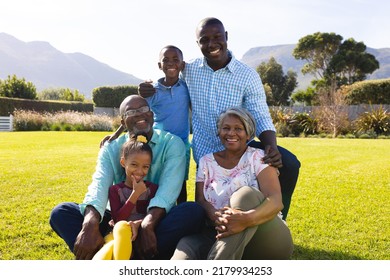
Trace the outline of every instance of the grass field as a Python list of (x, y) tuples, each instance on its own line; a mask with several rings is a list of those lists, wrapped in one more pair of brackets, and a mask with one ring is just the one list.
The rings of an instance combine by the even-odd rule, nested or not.
[[(293, 259), (303, 259), (332, 260), (347, 259), (390, 260), (390, 140), (294, 138), (279, 138), (278, 143), (298, 156), (302, 165), (299, 179), (290, 210), (288, 221), (295, 244)], [(94, 171), (100, 140), (108, 133), (104, 132), (5, 132), (0, 134), (0, 260), (53, 260), (74, 259), (64, 243), (51, 229), (48, 222), (51, 209), (60, 202), (69, 201), (81, 202)], [(188, 191), (190, 200), (193, 200), (194, 165), (192, 164)]]

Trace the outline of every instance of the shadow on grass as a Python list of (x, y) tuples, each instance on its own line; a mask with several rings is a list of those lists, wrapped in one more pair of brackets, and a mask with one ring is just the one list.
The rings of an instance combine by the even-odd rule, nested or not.
[(358, 256), (338, 251), (330, 251), (308, 248), (302, 247), (304, 246), (295, 245), (293, 254), (291, 259), (294, 260), (362, 260), (362, 258)]

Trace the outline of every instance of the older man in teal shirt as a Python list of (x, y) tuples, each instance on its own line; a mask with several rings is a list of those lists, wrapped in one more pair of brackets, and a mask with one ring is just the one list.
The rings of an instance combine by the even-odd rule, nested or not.
[(174, 206), (180, 192), (185, 172), (185, 147), (183, 142), (179, 137), (161, 130), (153, 129), (153, 115), (145, 99), (135, 94), (126, 98), (121, 104), (120, 111), (122, 118), (122, 124), (129, 132), (110, 143), (106, 143), (99, 153), (96, 169), (84, 200), (80, 205), (70, 202), (62, 203), (55, 207), (51, 213), (50, 222), (53, 229), (67, 244), (77, 259), (91, 259), (96, 252), (104, 243), (103, 236), (110, 230), (108, 223), (110, 217), (108, 209), (108, 188), (112, 185), (125, 180), (125, 173), (119, 162), (120, 156), (120, 150), (124, 142), (133, 137), (140, 134), (145, 135), (153, 152), (152, 164), (148, 174), (145, 179), (159, 185), (156, 195), (150, 202), (147, 214), (141, 225), (139, 235), (136, 240), (136, 256), (141, 259), (169, 259), (181, 237), (198, 232), (201, 228), (204, 218), (204, 212), (201, 206), (191, 201)]
[[(148, 143), (153, 152), (153, 159), (151, 167), (145, 179), (159, 185), (156, 196), (151, 200), (148, 208), (156, 207), (163, 208), (168, 212), (175, 205), (176, 199), (181, 189), (176, 186), (181, 186), (183, 181), (185, 171), (186, 155), (185, 147), (183, 141), (179, 138), (167, 132), (161, 130), (153, 129), (153, 134)], [(99, 153), (98, 164), (88, 191), (82, 204), (80, 204), (80, 209), (83, 214), (86, 206), (91, 204), (99, 213), (102, 218), (108, 201), (107, 193), (110, 185), (119, 183), (125, 180), (125, 172), (119, 161), (120, 157), (120, 150), (122, 146), (129, 138), (129, 134), (127, 133), (105, 146)]]

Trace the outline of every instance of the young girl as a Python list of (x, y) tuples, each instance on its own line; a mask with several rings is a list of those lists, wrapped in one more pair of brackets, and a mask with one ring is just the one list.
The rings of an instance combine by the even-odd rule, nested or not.
[(136, 141), (131, 139), (123, 145), (121, 154), (120, 163), (124, 167), (126, 174), (126, 179), (124, 182), (111, 186), (109, 190), (109, 198), (111, 210), (112, 220), (110, 224), (114, 226), (112, 232), (105, 237), (106, 244), (95, 254), (93, 260), (129, 260), (132, 256), (132, 243), (137, 237), (138, 230), (141, 223), (146, 214), (150, 199), (153, 198), (157, 190), (157, 185), (143, 180), (149, 170), (152, 160), (152, 151), (144, 136), (138, 136)]

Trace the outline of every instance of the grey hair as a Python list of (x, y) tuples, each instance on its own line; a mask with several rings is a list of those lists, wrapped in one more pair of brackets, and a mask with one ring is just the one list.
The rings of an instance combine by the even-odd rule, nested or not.
[(220, 130), (222, 123), (226, 116), (230, 115), (231, 116), (236, 116), (243, 124), (246, 132), (249, 137), (249, 140), (252, 140), (256, 135), (255, 136), (256, 130), (256, 124), (254, 119), (252, 115), (249, 111), (244, 108), (240, 107), (231, 107), (225, 111), (220, 114), (217, 124), (218, 134)]

